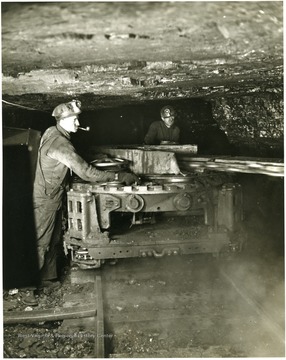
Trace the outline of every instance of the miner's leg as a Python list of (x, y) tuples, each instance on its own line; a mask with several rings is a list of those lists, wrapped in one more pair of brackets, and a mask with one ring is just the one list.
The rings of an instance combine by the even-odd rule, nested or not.
[[(35, 227), (37, 240), (37, 247), (38, 255), (39, 271), (43, 267), (45, 259), (45, 255), (50, 243), (55, 223), (56, 210), (47, 210), (42, 204), (41, 206), (35, 207), (34, 210)], [(25, 305), (34, 306), (38, 305), (38, 301), (35, 297), (35, 292), (36, 288), (25, 288), (19, 289), (20, 297)]]
[(45, 256), (51, 241), (55, 225), (55, 221), (57, 212), (58, 211), (54, 210), (47, 209), (43, 206), (39, 206), (34, 209), (34, 213), (36, 230), (37, 242), (38, 257), (39, 263), (39, 270), (41, 270), (44, 265), (45, 260)]
[(48, 251), (46, 252), (44, 265), (42, 268), (40, 273), (42, 281), (50, 280), (54, 280), (58, 278), (57, 264), (59, 257), (63, 254), (62, 235), (62, 211), (59, 209), (56, 213), (54, 230), (53, 231)]

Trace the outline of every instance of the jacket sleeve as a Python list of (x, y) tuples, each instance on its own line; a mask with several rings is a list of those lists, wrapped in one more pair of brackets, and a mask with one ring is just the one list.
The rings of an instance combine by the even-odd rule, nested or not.
[(144, 139), (144, 143), (148, 145), (156, 144), (157, 142), (157, 127), (156, 122), (152, 122), (150, 126), (148, 131)]
[(94, 182), (111, 181), (115, 179), (115, 172), (107, 172), (99, 170), (89, 164), (79, 155), (69, 140), (63, 141), (60, 139), (55, 141), (47, 153), (48, 156), (62, 163), (70, 169), (83, 180)]

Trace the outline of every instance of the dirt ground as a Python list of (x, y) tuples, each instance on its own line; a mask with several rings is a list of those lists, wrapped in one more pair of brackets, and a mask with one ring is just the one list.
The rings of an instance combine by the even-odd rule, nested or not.
[[(221, 262), (219, 265), (211, 259), (203, 255), (184, 259), (165, 259), (155, 265), (151, 262), (146, 264), (151, 278), (146, 278), (146, 272), (140, 272), (141, 264), (137, 264), (132, 276), (127, 280), (125, 270), (116, 275), (117, 281), (106, 282), (106, 297), (108, 306), (106, 310), (107, 322), (114, 337), (111, 350), (111, 357), (238, 357), (283, 356), (283, 334), (273, 322), (277, 320), (282, 330), (283, 326), (283, 283), (281, 277), (281, 263), (273, 266), (273, 281), (270, 285), (264, 276), (258, 275), (264, 265), (255, 264), (252, 259), (235, 261), (230, 263)], [(266, 293), (262, 303), (272, 303), (266, 316), (258, 306), (256, 301), (261, 301), (261, 294), (252, 294), (248, 284), (253, 281), (258, 289)], [(241, 277), (242, 274), (252, 273), (246, 284)], [(235, 280), (235, 289), (232, 285)]]

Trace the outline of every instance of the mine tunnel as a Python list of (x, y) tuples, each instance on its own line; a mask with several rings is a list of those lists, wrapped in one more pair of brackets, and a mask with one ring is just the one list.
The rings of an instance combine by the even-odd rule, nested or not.
[[(161, 357), (285, 357), (284, 175), (283, 28), (283, 2), (237, 2), (142, 2), (2, 3), (2, 127), (3, 155), (3, 291), (4, 357), (150, 358)], [(40, 259), (37, 246), (37, 225), (33, 192), (39, 169), (41, 142), (47, 129), (62, 123), (51, 115), (58, 105), (74, 101), (81, 113), (73, 113), (79, 123), (75, 132), (69, 132), (71, 143), (82, 162), (102, 172), (116, 175), (109, 181), (92, 181), (84, 179), (69, 167), (58, 219), (51, 222), (57, 230), (57, 277), (47, 286), (41, 286)], [(174, 110), (174, 122), (180, 131), (179, 142), (146, 144), (146, 135), (154, 122), (162, 123), (161, 110), (166, 107)], [(120, 181), (120, 173), (136, 173), (137, 180), (130, 184)], [(41, 202), (43, 211), (52, 210)], [(31, 293), (33, 302), (26, 302)]]

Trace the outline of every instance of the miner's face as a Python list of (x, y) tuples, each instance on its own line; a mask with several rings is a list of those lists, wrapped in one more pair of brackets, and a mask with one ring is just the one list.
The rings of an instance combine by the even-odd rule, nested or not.
[(173, 115), (168, 115), (170, 116), (162, 116), (162, 120), (165, 124), (167, 127), (171, 127), (174, 124), (175, 118)]
[(70, 133), (76, 133), (80, 124), (78, 118), (78, 116), (74, 115), (67, 117), (61, 120), (60, 121), (60, 126), (61, 126), (67, 131)]

